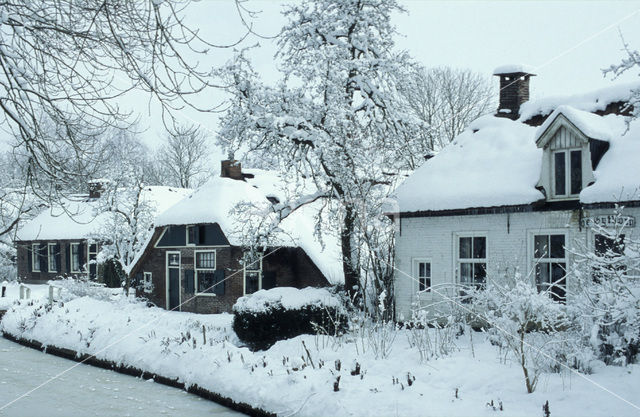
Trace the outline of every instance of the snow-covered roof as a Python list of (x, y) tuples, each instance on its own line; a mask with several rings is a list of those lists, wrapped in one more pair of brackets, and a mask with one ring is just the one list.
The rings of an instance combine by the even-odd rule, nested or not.
[[(34, 218), (23, 225), (17, 234), (17, 240), (52, 240), (85, 239), (93, 237), (98, 233), (108, 221), (108, 214), (100, 210), (102, 206), (99, 199), (89, 199), (85, 196), (71, 196), (46, 209)], [(160, 213), (191, 193), (192, 190), (162, 186), (148, 186), (143, 189), (142, 200), (149, 203), (154, 213)]]
[[(529, 109), (544, 109), (558, 113), (548, 118), (547, 122), (538, 128), (522, 123), (529, 118), (525, 115), (516, 121), (490, 115), (481, 117), (474, 122), (450, 144), (416, 170), (395, 192), (397, 207), (401, 212), (435, 211), (531, 204), (545, 197), (536, 187), (540, 178), (543, 150), (536, 146), (536, 141), (555, 119), (558, 114), (562, 114), (579, 128), (587, 137), (608, 141), (610, 145), (594, 172), (595, 183), (583, 189), (580, 195), (580, 201), (587, 204), (622, 201), (640, 200), (640, 120), (631, 121), (627, 133), (626, 117), (614, 114), (599, 116), (587, 112), (597, 110), (604, 97), (615, 101), (625, 95), (621, 86), (614, 86), (610, 91), (600, 90), (595, 93), (568, 98), (567, 102), (583, 104), (579, 108), (557, 105), (552, 110), (547, 108), (549, 100), (542, 100), (546, 104), (529, 103)], [(590, 97), (589, 106), (583, 97)], [(631, 86), (627, 85), (627, 98)]]
[(553, 96), (523, 103), (520, 108), (520, 120), (524, 121), (528, 120), (537, 115), (548, 115), (561, 105), (568, 105), (578, 110), (590, 112), (595, 112), (601, 110), (605, 110), (608, 105), (612, 103), (628, 101), (631, 96), (633, 90), (640, 89), (640, 82), (636, 82), (629, 83), (623, 83), (600, 89), (586, 93), (567, 96)]
[(493, 75), (500, 75), (518, 73), (523, 73), (531, 75), (535, 75), (533, 72), (534, 68), (532, 66), (524, 64), (509, 64), (503, 65), (498, 67), (493, 70)]
[[(247, 219), (247, 213), (257, 221), (273, 213), (273, 204), (266, 198), (272, 196), (283, 202), (288, 200), (287, 188), (293, 185), (276, 172), (260, 170), (243, 170), (244, 173), (250, 173), (255, 176), (244, 181), (220, 177), (213, 178), (198, 189), (190, 196), (180, 201), (157, 217), (155, 224), (158, 227), (164, 226), (209, 223), (218, 223), (231, 245), (242, 246), (247, 244), (245, 233), (247, 229), (247, 222), (252, 222), (251, 218)], [(268, 239), (269, 246), (278, 246), (301, 247), (331, 283), (340, 283), (344, 281), (338, 235), (334, 232), (330, 221), (323, 221), (322, 242), (314, 235), (321, 202), (316, 202), (301, 207), (285, 218), (271, 234)], [(250, 212), (238, 213), (237, 207), (243, 204), (251, 205)]]
[[(590, 112), (579, 110), (567, 105), (562, 105), (557, 108), (554, 111), (537, 130), (535, 138), (536, 144), (560, 114), (565, 117), (583, 133), (586, 137), (603, 141), (610, 141), (616, 128), (611, 126), (609, 119)], [(617, 117), (613, 115), (611, 117)], [(618, 116), (616, 119), (620, 119)]]

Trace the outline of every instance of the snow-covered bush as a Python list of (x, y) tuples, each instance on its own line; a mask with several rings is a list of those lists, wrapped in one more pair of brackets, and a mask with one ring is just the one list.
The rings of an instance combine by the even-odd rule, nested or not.
[(494, 344), (505, 350), (522, 368), (527, 392), (534, 392), (540, 373), (557, 369), (559, 356), (564, 356), (560, 348), (564, 339), (563, 332), (570, 328), (570, 323), (563, 305), (552, 300), (550, 294), (537, 291), (536, 287), (517, 272), (513, 277), (507, 277), (499, 282), (489, 279), (485, 289), (473, 292), (471, 306), (489, 327), (488, 331)]
[(616, 227), (611, 229), (597, 228), (595, 251), (584, 245), (575, 250), (576, 266), (572, 272), (576, 279), (578, 289), (576, 299), (572, 306), (581, 326), (584, 344), (591, 347), (596, 355), (607, 364), (625, 365), (636, 360), (640, 349), (640, 240), (631, 238), (626, 234), (625, 227), (628, 220), (622, 213), (622, 209), (616, 208)]
[(335, 294), (324, 288), (311, 288), (299, 289), (288, 287), (278, 287), (268, 290), (261, 290), (255, 293), (240, 298), (233, 307), (234, 318), (233, 328), (239, 338), (249, 346), (255, 349), (267, 349), (279, 340), (291, 338), (301, 334), (338, 334), (346, 328), (346, 312), (342, 300)]
[(65, 278), (53, 281), (51, 283), (58, 287), (62, 288), (62, 297), (64, 301), (81, 297), (88, 297), (99, 300), (107, 301), (112, 299), (113, 295), (118, 293), (110, 288), (106, 288), (104, 284), (88, 280), (86, 277), (77, 277), (75, 278)]

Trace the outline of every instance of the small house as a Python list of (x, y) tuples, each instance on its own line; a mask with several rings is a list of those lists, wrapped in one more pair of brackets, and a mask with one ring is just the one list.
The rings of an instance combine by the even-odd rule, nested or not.
[[(89, 194), (72, 195), (45, 209), (34, 218), (27, 222), (18, 230), (15, 242), (17, 255), (17, 277), (27, 283), (45, 283), (50, 280), (65, 276), (69, 277), (83, 275), (93, 280), (99, 279), (97, 258), (100, 248), (100, 239), (109, 220), (109, 216), (101, 199), (102, 195), (104, 180), (94, 180), (89, 183)], [(142, 197), (150, 202), (150, 209), (155, 213), (161, 212), (190, 193), (190, 190), (160, 186), (147, 186), (142, 191)]]
[[(435, 310), (438, 303), (465, 285), (482, 286), (487, 279), (517, 274), (561, 302), (569, 300), (575, 288), (568, 274), (574, 261), (572, 249), (583, 246), (595, 251), (623, 242), (611, 242), (599, 232), (599, 226), (614, 227), (623, 221), (627, 237), (640, 237), (636, 221), (640, 215), (640, 120), (629, 121), (630, 109), (627, 103), (637, 85), (619, 85), (585, 94), (529, 101), (529, 81), (534, 74), (523, 66), (504, 66), (493, 72), (500, 80), (500, 103), (496, 114), (480, 117), (435, 156), (424, 162), (395, 192), (396, 204), (393, 210), (397, 227), (395, 292), (398, 318), (410, 319), (413, 305)], [(616, 216), (616, 204), (624, 206), (623, 216)]]
[(278, 185), (287, 184), (280, 176), (270, 171), (258, 170), (243, 171), (238, 161), (222, 161), (221, 176), (213, 178), (191, 195), (158, 216), (152, 237), (129, 273), (151, 302), (167, 309), (203, 313), (229, 312), (238, 298), (262, 289), (285, 286), (298, 288), (327, 286), (344, 281), (338, 241), (327, 234), (321, 243), (314, 235), (318, 211), (313, 205), (295, 211), (266, 234), (259, 245), (253, 244), (261, 224), (284, 198)]

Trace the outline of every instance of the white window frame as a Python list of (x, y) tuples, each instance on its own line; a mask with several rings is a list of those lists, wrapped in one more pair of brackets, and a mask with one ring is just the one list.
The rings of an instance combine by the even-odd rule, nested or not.
[[(186, 232), (185, 241), (185, 245), (189, 247), (191, 247), (196, 246), (197, 242), (195, 240), (196, 236), (195, 235), (195, 225), (189, 225), (185, 226), (185, 234)], [(190, 229), (193, 229), (194, 231), (194, 242), (192, 243), (189, 242), (189, 233)]]
[[(34, 242), (31, 246), (32, 268), (32, 272), (41, 272), (42, 265), (41, 267), (40, 263), (40, 245)], [(36, 267), (36, 263), (37, 265), (37, 270)]]
[[(581, 162), (583, 159), (584, 148), (579, 148), (573, 147), (569, 148), (556, 150), (551, 151), (551, 187), (553, 191), (553, 198), (558, 199), (566, 199), (578, 197), (579, 193), (575, 194), (571, 194), (571, 172), (572, 168), (571, 159), (571, 151), (581, 151)], [(556, 172), (556, 160), (555, 155), (559, 153), (565, 153), (565, 171), (564, 176), (565, 188), (566, 194), (558, 194), (556, 188), (555, 174)], [(581, 191), (584, 187), (583, 179), (584, 177), (584, 164), (581, 163), (582, 167), (581, 178)]]
[[(414, 287), (418, 293), (423, 294), (430, 294), (432, 293), (431, 289), (433, 285), (433, 265), (430, 258), (413, 258), (413, 269)], [(429, 264), (429, 271), (430, 273), (428, 277), (424, 277), (430, 280), (430, 285), (424, 290), (420, 290), (420, 278), (424, 278), (419, 276), (419, 265), (422, 263)]]
[(144, 292), (148, 293), (152, 292), (152, 272), (145, 272), (147, 271), (143, 272), (143, 288)]
[[(199, 296), (218, 296), (214, 293), (199, 292), (199, 278), (198, 280), (199, 271), (204, 271), (215, 272), (217, 265), (217, 251), (213, 249), (205, 249), (201, 250), (195, 250), (194, 253), (194, 293)], [(208, 253), (213, 251), (214, 263), (214, 268), (198, 268), (197, 263), (197, 253)]]
[[(70, 257), (69, 262), (70, 272), (73, 273), (80, 273), (81, 271), (80, 258), (80, 254), (81, 244), (76, 242), (74, 243), (70, 243), (70, 248), (69, 255)], [(74, 267), (74, 247), (77, 248), (77, 267), (75, 270)]]
[[(463, 283), (461, 279), (462, 270), (461, 265), (463, 263), (473, 263), (471, 264), (481, 263), (485, 263), (485, 284), (487, 279), (489, 264), (488, 260), (489, 258), (489, 241), (488, 234), (485, 230), (480, 232), (460, 232), (454, 234), (454, 251), (455, 269), (454, 274), (457, 284), (462, 285), (466, 285), (469, 283)], [(472, 238), (472, 243), (474, 238), (485, 237), (485, 258), (460, 258), (460, 238)], [(473, 245), (472, 247), (472, 257), (473, 255)]]
[(247, 277), (247, 273), (251, 273), (258, 272), (258, 287), (257, 291), (263, 290), (263, 285), (262, 281), (263, 277), (263, 256), (261, 253), (259, 256), (259, 269), (255, 269), (254, 267), (250, 268), (245, 267), (247, 263), (246, 260), (246, 256), (243, 255), (243, 295), (247, 295), (246, 289)]
[[(570, 259), (569, 259), (567, 246), (569, 241), (569, 232), (565, 229), (540, 229), (538, 230), (533, 230), (529, 231), (528, 244), (528, 257), (529, 255), (534, 287), (539, 291), (538, 283), (536, 277), (535, 268), (538, 263), (544, 263), (548, 264), (557, 263), (565, 263), (565, 302), (568, 295), (568, 286), (567, 277), (570, 266)], [(545, 258), (549, 260), (542, 260), (535, 257), (535, 236), (549, 236), (549, 243), (551, 235), (564, 235), (564, 258)], [(549, 252), (552, 248), (548, 248)]]
[[(57, 273), (58, 271), (59, 266), (57, 264), (57, 260), (55, 255), (55, 251), (56, 243), (48, 243), (47, 246), (47, 271), (50, 273)], [(52, 263), (54, 264), (54, 268), (52, 268)]]

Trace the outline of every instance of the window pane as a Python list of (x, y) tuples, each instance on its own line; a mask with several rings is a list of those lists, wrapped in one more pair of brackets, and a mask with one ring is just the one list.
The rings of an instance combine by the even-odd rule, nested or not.
[(600, 256), (607, 256), (612, 257), (618, 255), (622, 255), (624, 248), (624, 234), (620, 235), (617, 241), (614, 241), (614, 239), (608, 237), (600, 234), (595, 234), (595, 253)]
[(570, 156), (571, 160), (570, 170), (571, 168), (571, 194), (579, 194), (581, 190), (582, 186), (582, 168), (581, 151), (572, 151)]
[(419, 281), (419, 291), (430, 291), (431, 283), (431, 279), (429, 278), (420, 278)]
[(552, 284), (551, 290), (552, 298), (557, 301), (564, 301), (566, 296), (566, 280), (565, 276), (566, 272), (566, 265), (563, 263), (551, 263), (552, 279), (553, 286)]
[(460, 266), (460, 282), (464, 284), (469, 284), (472, 282), (473, 276), (473, 264), (471, 263), (461, 263)]
[(169, 266), (180, 266), (180, 255), (178, 254), (169, 254), (169, 258), (168, 263)]
[(198, 292), (203, 293), (214, 293), (214, 271), (196, 271), (197, 275), (198, 283)]
[(534, 256), (536, 260), (550, 256), (548, 252), (549, 247), (549, 235), (535, 235), (534, 238)]
[(536, 283), (539, 291), (545, 291), (547, 288), (550, 281), (550, 275), (549, 271), (550, 265), (547, 263), (538, 263), (535, 268), (536, 278)]
[(474, 264), (474, 283), (477, 284), (484, 284), (486, 280), (486, 264), (484, 263), (478, 263)]
[(464, 259), (468, 259), (472, 257), (472, 238), (470, 237), (461, 237), (459, 240), (459, 258)]
[(245, 292), (246, 294), (250, 294), (255, 292), (259, 290), (259, 273), (257, 272), (246, 272), (245, 279), (246, 279), (245, 284)]
[(195, 244), (195, 227), (193, 226), (187, 226), (187, 244)]
[(564, 248), (565, 242), (565, 235), (550, 235), (550, 258), (565, 258), (565, 252)]
[(484, 237), (474, 237), (473, 240), (473, 258), (478, 259), (482, 259), (486, 258), (486, 238)]
[(425, 275), (425, 263), (419, 263), (419, 266), (418, 277), (424, 277)]
[(209, 252), (196, 252), (196, 268), (215, 269), (215, 254), (214, 250)]
[(566, 193), (565, 165), (565, 152), (559, 152), (554, 154), (554, 158), (555, 176), (555, 195), (565, 195)]
[(419, 265), (418, 277), (422, 278), (431, 276), (430, 267), (430, 263), (422, 262), (420, 262)]

